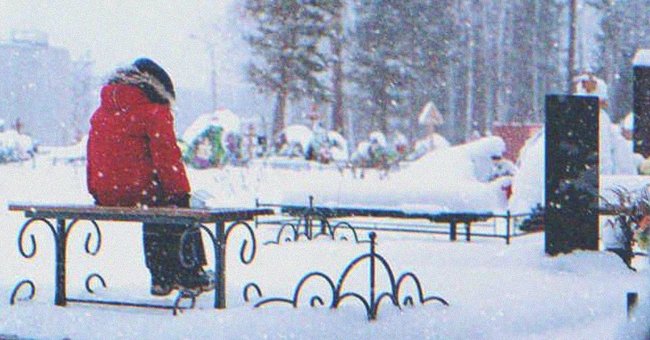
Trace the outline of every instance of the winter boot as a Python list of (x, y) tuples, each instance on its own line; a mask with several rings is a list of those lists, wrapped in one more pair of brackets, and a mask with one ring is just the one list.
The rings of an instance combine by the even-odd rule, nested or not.
[(197, 271), (191, 272), (186, 276), (182, 278), (177, 286), (178, 290), (185, 291), (192, 293), (193, 295), (197, 295), (203, 292), (214, 290), (216, 286), (216, 282), (215, 273), (210, 270), (204, 270), (200, 267)]
[(152, 283), (150, 290), (150, 294), (154, 296), (165, 296), (169, 295), (172, 291), (173, 290), (172, 285), (168, 284), (166, 284)]

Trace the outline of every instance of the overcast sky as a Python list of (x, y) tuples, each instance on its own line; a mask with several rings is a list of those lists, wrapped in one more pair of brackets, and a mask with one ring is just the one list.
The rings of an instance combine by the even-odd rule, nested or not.
[(229, 53), (238, 42), (233, 39), (233, 29), (227, 20), (239, 20), (239, 13), (228, 13), (234, 0), (134, 1), (124, 0), (0, 0), (0, 40), (9, 39), (12, 30), (38, 29), (48, 34), (50, 44), (68, 49), (75, 60), (88, 51), (95, 62), (95, 70), (98, 75), (105, 75), (118, 66), (126, 65), (139, 56), (148, 56), (157, 61), (170, 73), (177, 86), (208, 90), (209, 84), (209, 58), (203, 43), (188, 38), (193, 33), (204, 37), (215, 22), (224, 35), (218, 39), (217, 57), (221, 80), (241, 77), (240, 60)]

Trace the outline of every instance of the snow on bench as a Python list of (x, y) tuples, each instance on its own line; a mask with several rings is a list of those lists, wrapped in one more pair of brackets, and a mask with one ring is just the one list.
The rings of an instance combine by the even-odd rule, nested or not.
[[(299, 218), (297, 225), (293, 226), (295, 240), (301, 235), (309, 239), (328, 233), (333, 239), (336, 231), (340, 226), (351, 229), (357, 240), (355, 229), (368, 229), (361, 226), (353, 226), (348, 222), (339, 222), (333, 228), (328, 220), (355, 217), (366, 217), (416, 220), (421, 219), (436, 223), (449, 224), (449, 231), (444, 233), (448, 234), (451, 241), (457, 241), (457, 227), (459, 223), (465, 225), (465, 236), (467, 241), (471, 241), (471, 236), (481, 236), (505, 238), (508, 245), (512, 236), (510, 219), (514, 216), (509, 213), (500, 215), (490, 212), (459, 212), (413, 209), (392, 209), (384, 207), (364, 207), (329, 205), (313, 205), (313, 197), (310, 196), (308, 205), (290, 204), (257, 204), (260, 206), (279, 207), (282, 213)], [(473, 223), (486, 221), (495, 218), (506, 218), (506, 229), (504, 235), (496, 234), (471, 233), (471, 227)], [(412, 229), (404, 228), (398, 228), (374, 227), (373, 230), (416, 232)], [(314, 235), (313, 224), (314, 219), (321, 222), (321, 231)], [(425, 230), (418, 230), (417, 232), (442, 233), (427, 227)], [(284, 227), (279, 232), (275, 243), (279, 243)], [(299, 230), (301, 226), (305, 228), (303, 234)]]

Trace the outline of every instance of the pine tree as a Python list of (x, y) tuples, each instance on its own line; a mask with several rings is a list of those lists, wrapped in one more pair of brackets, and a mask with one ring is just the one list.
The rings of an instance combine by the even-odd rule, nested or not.
[(343, 68), (344, 60), (343, 51), (344, 53), (345, 36), (343, 18), (345, 9), (343, 1), (337, 0), (323, 1), (327, 5), (326, 10), (328, 11), (330, 24), (328, 32), (329, 41), (331, 48), (331, 56), (329, 59), (329, 67), (331, 71), (332, 95), (332, 130), (345, 134), (344, 91), (344, 73)]
[(543, 105), (544, 94), (554, 91), (558, 92), (565, 88), (565, 81), (560, 70), (566, 68), (562, 65), (560, 36), (563, 32), (562, 6), (567, 5), (556, 1), (541, 2), (534, 0), (521, 0), (513, 4), (513, 17), (512, 44), (510, 54), (506, 61), (509, 71), (507, 77), (507, 81), (511, 88), (509, 102), (510, 111), (506, 120), (520, 122), (535, 121), (540, 119)]
[(644, 0), (629, 0), (602, 3), (602, 7), (604, 12), (601, 23), (602, 32), (601, 41), (602, 45), (600, 55), (602, 75), (609, 86), (610, 94), (609, 106), (612, 117), (621, 117), (632, 110), (632, 87), (633, 79), (632, 60), (637, 49), (650, 47), (650, 26), (641, 24), (647, 21), (647, 14), (650, 10), (650, 1)]
[[(448, 51), (452, 45), (455, 33), (451, 17), (451, 5), (454, 1), (444, 0), (434, 2), (408, 1), (401, 2), (400, 14), (407, 18), (402, 25), (402, 34), (398, 37), (399, 49), (402, 53), (409, 76), (405, 78), (405, 102), (401, 116), (408, 121), (408, 131), (409, 139), (413, 140), (417, 136), (418, 126), (417, 120), (419, 112), (427, 102), (443, 103), (447, 92), (445, 69), (449, 62)], [(439, 106), (444, 110), (446, 105)]]
[(256, 22), (254, 33), (247, 38), (256, 58), (249, 68), (249, 78), (261, 92), (275, 96), (275, 104), (272, 123), (272, 135), (276, 136), (283, 130), (288, 101), (308, 98), (316, 102), (327, 101), (330, 92), (321, 75), (326, 71), (327, 60), (320, 47), (321, 41), (328, 33), (326, 17), (318, 1), (308, 0), (247, 0), (245, 7), (248, 15)]
[(356, 109), (364, 117), (357, 120), (362, 130), (368, 131), (373, 130), (388, 131), (388, 116), (395, 114), (400, 100), (402, 77), (399, 55), (395, 48), (394, 39), (399, 30), (399, 17), (395, 5), (396, 1), (371, 0), (359, 0), (356, 5), (357, 19), (354, 32), (354, 45), (351, 57), (353, 65), (350, 77), (355, 86)]
[(450, 1), (427, 2), (408, 0), (401, 1), (379, 0), (360, 0), (356, 2), (357, 19), (353, 36), (353, 43), (351, 60), (353, 72), (349, 75), (355, 86), (356, 111), (364, 117), (360, 120), (367, 123), (361, 129), (366, 131), (379, 130), (385, 133), (389, 131), (389, 121), (392, 117), (406, 122), (410, 137), (414, 137), (418, 111), (427, 101), (445, 98), (440, 91), (444, 86), (444, 69), (451, 33), (448, 9)]

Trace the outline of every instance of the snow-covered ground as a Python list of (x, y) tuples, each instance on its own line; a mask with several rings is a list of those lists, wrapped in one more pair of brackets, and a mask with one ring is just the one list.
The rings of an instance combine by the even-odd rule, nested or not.
[[(438, 295), (450, 302), (449, 308), (435, 303), (397, 310), (384, 300), (375, 322), (367, 322), (364, 308), (355, 301), (347, 301), (339, 310), (311, 309), (307, 300), (296, 309), (283, 305), (271, 305), (256, 309), (242, 299), (242, 288), (251, 281), (258, 283), (265, 297), (289, 297), (301, 277), (312, 270), (323, 271), (336, 280), (345, 266), (355, 257), (367, 251), (367, 246), (345, 241), (318, 240), (260, 247), (252, 265), (242, 265), (237, 257), (239, 242), (231, 242), (228, 248), (227, 269), (227, 310), (212, 310), (212, 295), (201, 296), (197, 308), (174, 317), (167, 311), (74, 304), (64, 308), (53, 306), (53, 241), (46, 228), (35, 226), (39, 254), (32, 260), (21, 259), (15, 241), (24, 218), (3, 208), (0, 212), (0, 260), (0, 333), (40, 338), (128, 338), (149, 339), (172, 338), (429, 338), (456, 339), (616, 339), (630, 337), (650, 324), (647, 320), (627, 321), (625, 299), (627, 292), (639, 292), (642, 303), (649, 301), (650, 271), (645, 258), (636, 259), (637, 272), (629, 271), (619, 258), (610, 253), (582, 251), (551, 258), (544, 254), (543, 234), (518, 237), (509, 247), (501, 240), (477, 238), (470, 242), (451, 242), (444, 236), (379, 233), (377, 251), (388, 260), (396, 274), (411, 270), (420, 278), (426, 295)], [(309, 193), (340, 193), (341, 197), (357, 188), (367, 195), (371, 187), (386, 193), (418, 189), (415, 184), (405, 188), (408, 176), (424, 176), (425, 162), (422, 166), (406, 168), (384, 180), (368, 176), (365, 180), (353, 179), (333, 169), (289, 170), (263, 167), (190, 170), (191, 187), (207, 189), (216, 197), (210, 204), (225, 206), (252, 206), (257, 197), (269, 202), (304, 200)], [(127, 297), (141, 301), (172, 301), (148, 296), (148, 274), (143, 262), (140, 226), (123, 223), (102, 224), (102, 248), (96, 258), (83, 253), (84, 231), (75, 229), (68, 246), (68, 295), (85, 297), (83, 281), (89, 273), (98, 272), (107, 280), (108, 289), (98, 289), (99, 298)], [(0, 165), (0, 207), (6, 207), (8, 201), (91, 204), (92, 200), (85, 190), (85, 168), (77, 166), (57, 164), (37, 158), (35, 163)], [(35, 300), (8, 306), (9, 296), (14, 285), (23, 278), (33, 279), (37, 288)], [(365, 294), (366, 271), (362, 269), (351, 277), (351, 286)], [(275, 235), (270, 226), (257, 230), (258, 241), (272, 240)], [(445, 181), (441, 174), (437, 179), (442, 187), (452, 187), (462, 176), (455, 176)], [(420, 189), (419, 194), (403, 194), (415, 204), (426, 191)], [(321, 198), (322, 202), (348, 204), (348, 201)], [(438, 204), (431, 200), (422, 202), (428, 210)], [(387, 279), (380, 275), (378, 286), (384, 288)], [(392, 204), (389, 198), (369, 202)], [(452, 202), (440, 205), (450, 209), (456, 208)], [(291, 188), (291, 195), (283, 193), (282, 187)], [(467, 196), (466, 200), (477, 200), (479, 196)], [(471, 171), (463, 168), (458, 173)]]
[(500, 154), (505, 146), (499, 137), (491, 137), (460, 146), (438, 149), (413, 162), (405, 162), (401, 170), (390, 173), (387, 178), (383, 178), (378, 171), (369, 170), (365, 179), (355, 179), (351, 171), (347, 169), (340, 173), (334, 166), (314, 166), (301, 171), (255, 166), (249, 169), (227, 168), (222, 171), (192, 172), (190, 176), (194, 188), (201, 188), (211, 192), (215, 199), (209, 204), (216, 206), (224, 204), (249, 206), (258, 197), (262, 202), (293, 204), (307, 204), (309, 194), (314, 196), (317, 204), (335, 206), (385, 208), (409, 210), (483, 212), (504, 212), (507, 208), (506, 196), (502, 188), (509, 179), (505, 178), (487, 183), (485, 179), (490, 172), (491, 154)]

